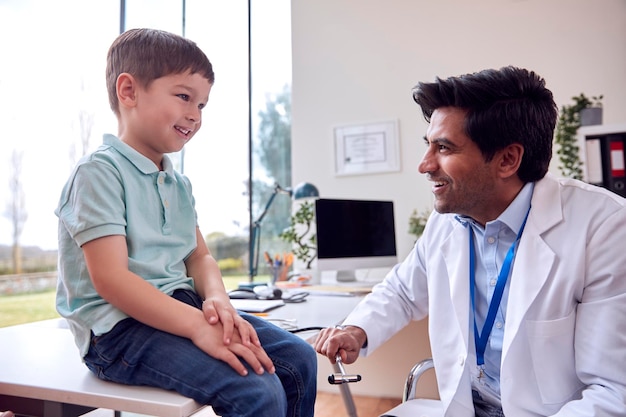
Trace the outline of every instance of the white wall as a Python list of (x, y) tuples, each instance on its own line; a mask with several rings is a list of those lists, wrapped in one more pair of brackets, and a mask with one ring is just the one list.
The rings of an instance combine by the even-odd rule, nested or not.
[[(308, 180), (319, 188), (322, 197), (388, 199), (395, 201), (397, 235), (399, 254), (403, 258), (412, 248), (413, 237), (408, 234), (408, 219), (413, 209), (432, 207), (430, 185), (416, 170), (424, 149), (423, 138), (426, 127), (418, 107), (412, 100), (410, 89), (419, 82), (509, 65), (531, 68), (545, 78), (559, 106), (571, 103), (571, 97), (583, 93), (588, 96), (604, 95), (604, 123), (626, 123), (626, 0), (293, 0), (292, 5), (292, 47), (293, 51), (292, 132), (293, 184)], [(401, 171), (397, 173), (344, 177), (334, 176), (333, 126), (398, 119), (401, 144)], [(424, 322), (412, 324), (369, 358), (363, 358), (348, 368), (353, 372), (364, 372), (364, 382), (351, 385), (353, 393), (398, 397), (410, 363), (429, 355)], [(333, 390), (323, 382), (329, 369), (322, 357), (320, 363), (320, 389)], [(551, 170), (558, 173), (556, 156)]]
[[(307, 181), (316, 185), (323, 197), (390, 199), (395, 202), (399, 256), (404, 257), (410, 250), (414, 240), (408, 233), (408, 218), (414, 208), (422, 209), (432, 206), (430, 185), (416, 169), (425, 148), (422, 140), (426, 127), (418, 107), (413, 101), (410, 90), (417, 83), (509, 64), (532, 69), (544, 77), (559, 106), (571, 102), (571, 97), (582, 92), (589, 96), (604, 94), (604, 123), (626, 122), (626, 0), (445, 0), (433, 1), (411, 0), (292, 0), (293, 96), (292, 111), (293, 119), (292, 136), (293, 182)], [(399, 119), (401, 147), (401, 172), (336, 178), (334, 174), (333, 126)], [(556, 156), (553, 160), (553, 171), (558, 172)]]

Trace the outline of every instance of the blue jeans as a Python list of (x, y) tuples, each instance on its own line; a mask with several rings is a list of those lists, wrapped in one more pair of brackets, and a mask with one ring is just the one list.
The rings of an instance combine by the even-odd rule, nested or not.
[[(263, 347), (275, 365), (276, 373), (258, 375), (250, 369), (248, 376), (241, 376), (223, 361), (211, 357), (196, 347), (190, 340), (149, 327), (131, 318), (121, 321), (108, 333), (92, 338), (90, 348), (84, 359), (87, 367), (101, 379), (125, 384), (154, 386), (169, 390), (174, 390), (203, 404), (211, 405), (220, 416), (229, 417), (278, 417), (282, 416), (305, 417), (313, 416), (316, 391), (317, 360), (315, 351), (310, 345), (298, 337), (256, 316), (240, 313), (255, 328)], [(178, 290), (173, 293), (174, 298), (200, 309), (202, 301), (194, 291)]]

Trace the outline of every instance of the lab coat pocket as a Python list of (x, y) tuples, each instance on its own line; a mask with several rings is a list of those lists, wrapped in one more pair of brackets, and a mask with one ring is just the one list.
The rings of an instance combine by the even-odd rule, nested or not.
[(556, 320), (540, 321), (526, 320), (526, 327), (530, 349), (532, 365), (543, 402), (549, 404), (561, 403), (571, 398), (581, 388), (582, 382), (576, 377), (574, 350), (574, 338), (576, 311), (574, 310), (567, 316)]

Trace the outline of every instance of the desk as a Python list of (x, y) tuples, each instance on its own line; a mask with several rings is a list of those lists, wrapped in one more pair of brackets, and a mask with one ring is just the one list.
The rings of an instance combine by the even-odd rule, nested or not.
[[(268, 319), (295, 319), (298, 328), (311, 327), (331, 327), (335, 325), (340, 324), (343, 320), (361, 300), (363, 296), (329, 295), (318, 295), (312, 294), (307, 297), (306, 302), (302, 303), (287, 303), (283, 306), (268, 312)], [(305, 292), (306, 287), (302, 288)]]
[[(150, 387), (126, 386), (98, 380), (81, 361), (71, 333), (63, 318), (14, 326), (0, 328), (0, 407), (20, 403), (20, 407), (39, 407), (45, 417), (64, 417), (85, 413), (94, 408), (103, 408), (164, 417), (182, 417), (189, 416), (204, 407), (193, 400), (172, 392)], [(305, 302), (298, 304), (288, 304), (270, 312), (270, 318), (296, 319), (298, 327), (320, 326), (325, 327), (339, 323), (359, 301), (362, 297), (312, 296)], [(348, 385), (341, 385), (344, 401), (349, 393)]]
[(126, 386), (102, 381), (93, 375), (81, 361), (73, 337), (64, 319), (55, 319), (4, 328), (0, 328), (0, 404), (7, 409), (14, 404), (13, 411), (26, 410), (34, 410), (44, 416), (63, 417), (83, 414), (95, 408), (103, 408), (166, 417), (186, 417), (201, 409), (202, 405), (177, 393), (149, 387)]

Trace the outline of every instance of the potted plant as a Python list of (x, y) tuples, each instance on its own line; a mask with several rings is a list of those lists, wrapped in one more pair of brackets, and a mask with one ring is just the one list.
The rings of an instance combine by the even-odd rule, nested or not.
[(427, 209), (419, 213), (417, 209), (414, 209), (409, 219), (409, 228), (408, 232), (418, 238), (422, 235), (427, 221), (432, 211)]
[[(559, 168), (563, 176), (581, 180), (582, 178), (582, 162), (580, 159), (580, 150), (578, 145), (577, 132), (581, 125), (581, 120), (585, 111), (592, 109), (600, 109), (600, 123), (601, 121), (601, 105), (602, 95), (589, 98), (582, 93), (578, 96), (571, 97), (575, 104), (565, 105), (562, 106), (557, 123), (555, 135), (555, 142), (558, 147), (557, 152), (560, 162)], [(590, 116), (584, 115), (585, 120), (585, 124), (590, 124), (597, 123), (597, 110), (592, 110), (590, 114), (595, 112), (595, 116)]]
[(596, 125), (602, 124), (603, 109), (602, 104), (603, 95), (598, 96), (593, 96), (589, 99), (590, 103), (584, 108), (580, 110), (580, 122), (581, 126), (585, 126)]
[(310, 270), (312, 263), (317, 256), (316, 237), (315, 233), (311, 233), (315, 218), (315, 212), (313, 202), (308, 201), (301, 204), (297, 211), (290, 217), (290, 226), (279, 234), (279, 238), (293, 245), (293, 252), (295, 257), (304, 263), (306, 269)]

